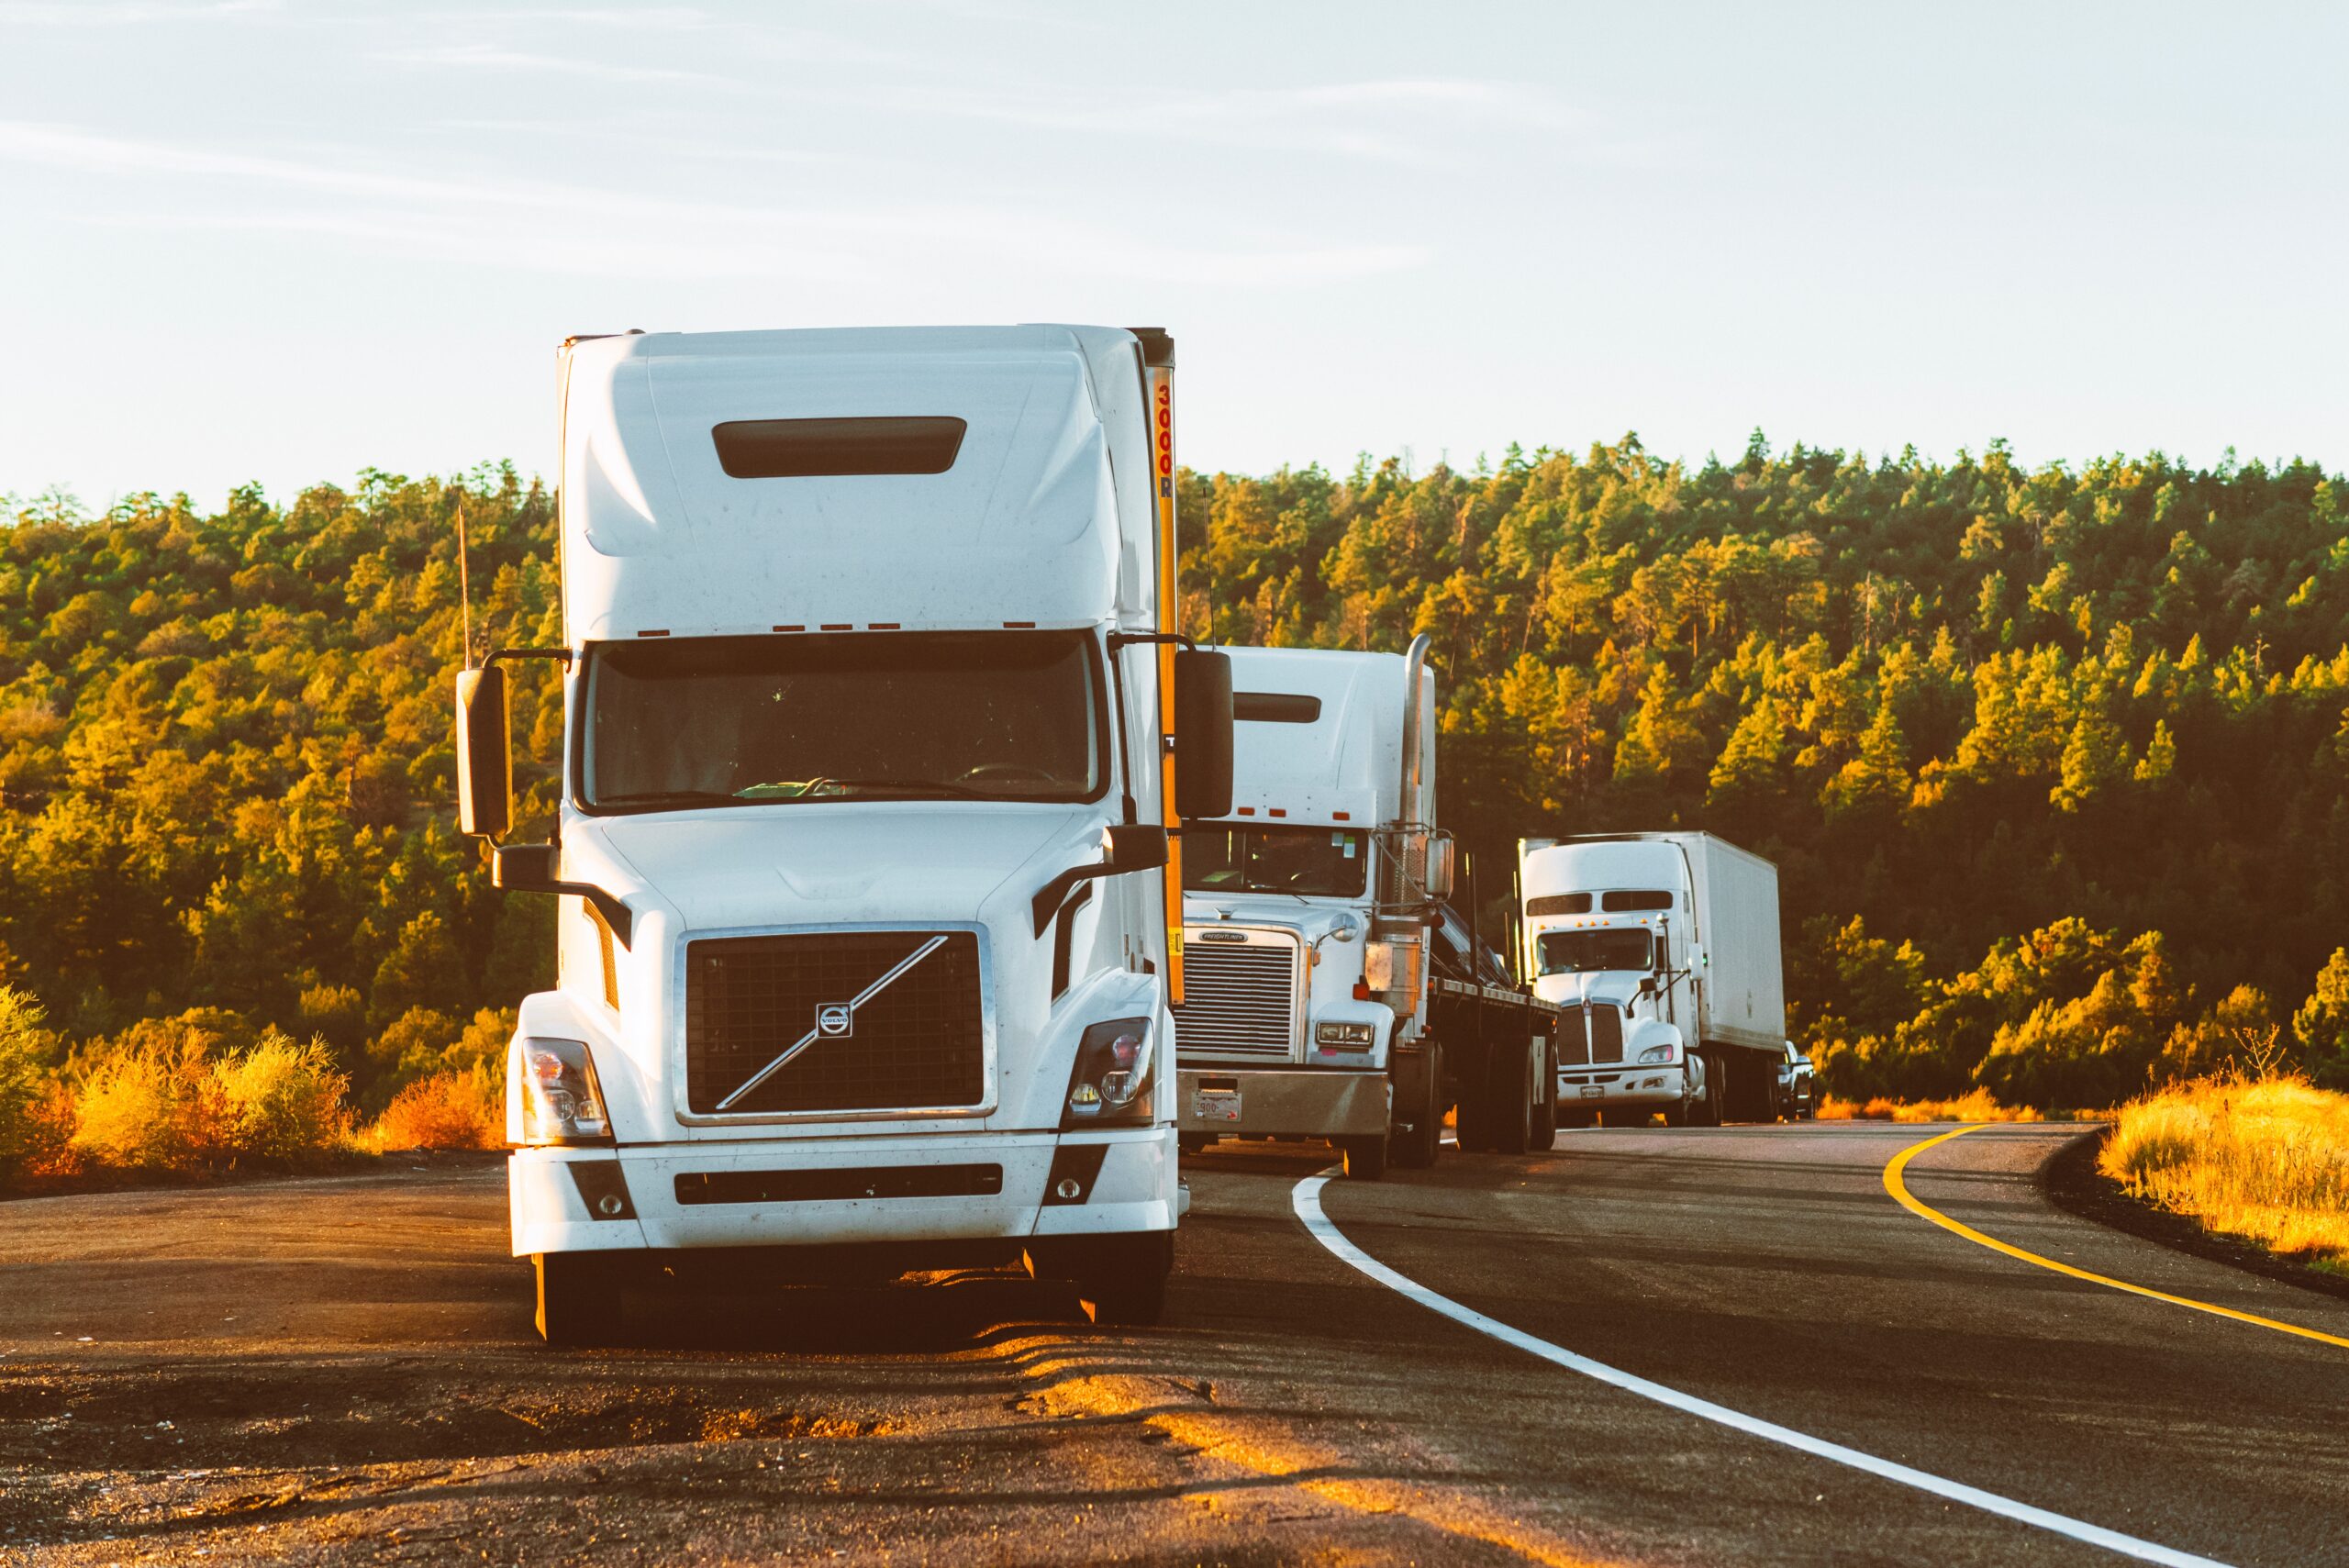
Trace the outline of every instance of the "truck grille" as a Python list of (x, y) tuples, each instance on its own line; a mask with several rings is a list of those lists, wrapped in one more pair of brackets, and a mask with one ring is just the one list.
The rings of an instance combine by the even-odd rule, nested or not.
[[(974, 1107), (986, 1098), (977, 937), (968, 932), (818, 932), (690, 941), (686, 951), (685, 1039), (688, 1106), (696, 1114), (760, 1114)], [(774, 1062), (805, 1041), (797, 1054), (738, 1098), (729, 1098)], [(866, 991), (927, 946), (930, 951), (868, 997)]]
[(1622, 1059), (1622, 1013), (1611, 1005), (1595, 1005), (1585, 1007), (1568, 1006), (1562, 1020), (1558, 1060), (1564, 1065), (1587, 1065), (1594, 1062), (1620, 1062)]
[(1217, 1053), (1290, 1058), (1294, 1041), (1297, 947), (1286, 938), (1241, 945), (1190, 939), (1185, 942), (1185, 1003), (1174, 1011), (1178, 1056)]

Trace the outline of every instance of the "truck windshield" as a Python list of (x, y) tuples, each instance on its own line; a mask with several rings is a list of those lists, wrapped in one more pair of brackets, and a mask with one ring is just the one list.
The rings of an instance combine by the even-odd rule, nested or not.
[(1323, 896), (1360, 896), (1366, 887), (1367, 850), (1363, 831), (1308, 828), (1245, 828), (1202, 821), (1183, 826), (1182, 852), (1185, 888), (1198, 891), (1258, 891)]
[(1536, 949), (1542, 974), (1613, 971), (1648, 972), (1653, 968), (1651, 932), (1642, 929), (1594, 929), (1545, 932), (1537, 939)]
[(1089, 636), (1078, 630), (695, 639), (610, 645), (591, 656), (582, 752), (583, 802), (592, 808), (622, 811), (852, 798), (974, 798), (1062, 801), (1091, 800), (1103, 791), (1102, 701)]

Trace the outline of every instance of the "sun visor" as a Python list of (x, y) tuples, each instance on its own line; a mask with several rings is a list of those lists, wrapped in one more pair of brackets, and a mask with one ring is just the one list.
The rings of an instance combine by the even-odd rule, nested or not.
[(1092, 624), (1112, 614), (1118, 591), (1119, 525), (1109, 452), (1084, 355), (1067, 335), (1032, 329), (1010, 344), (918, 352), (889, 351), (885, 335), (869, 351), (795, 350), (792, 333), (654, 337), (583, 345), (574, 354), (565, 407), (566, 566), (577, 641), (641, 635), (736, 634), (785, 628)]

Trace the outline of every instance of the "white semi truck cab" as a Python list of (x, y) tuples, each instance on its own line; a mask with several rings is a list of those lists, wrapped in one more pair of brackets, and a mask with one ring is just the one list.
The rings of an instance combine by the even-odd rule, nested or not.
[(1772, 863), (1709, 834), (1675, 832), (1520, 840), (1520, 869), (1524, 968), (1539, 995), (1564, 1010), (1555, 1051), (1560, 1120), (1569, 1126), (1589, 1126), (1598, 1117), (1637, 1122), (1661, 1111), (1670, 1125), (1717, 1125), (1731, 1119), (1774, 1120), (1785, 1030), (1776, 872)]
[[(551, 1341), (591, 1341), (615, 1333), (633, 1267), (732, 1278), (1024, 1260), (1039, 1274), (1073, 1280), (1099, 1317), (1148, 1321), (1159, 1312), (1178, 1211), (1170, 1006), (1180, 988), (1179, 813), (1221, 817), (1229, 805), (1229, 663), (1174, 639), (1173, 343), (1160, 331), (1053, 326), (662, 334), (573, 339), (561, 352), (562, 646), (502, 651), (458, 678), (461, 826), (492, 841), (496, 884), (559, 898), (557, 987), (523, 999), (507, 1071), (512, 1250), (536, 1262), (540, 1329)], [(513, 826), (506, 668), (519, 656), (561, 665), (565, 718), (560, 798), (548, 843), (497, 843)]]
[(1223, 1136), (1325, 1139), (1341, 1150), (1348, 1175), (1376, 1177), (1389, 1161), (1421, 1167), (1435, 1160), (1443, 1118), (1457, 1097), (1471, 1123), (1485, 1112), (1489, 1062), (1502, 1062), (1499, 1120), (1513, 1104), (1522, 1128), (1516, 1147), (1542, 1140), (1541, 1037), (1529, 999), (1501, 973), (1445, 962), (1475, 945), (1442, 904), (1452, 886), (1452, 843), (1435, 825), (1435, 683), (1423, 637), (1405, 654), (1230, 648), (1235, 722), (1233, 807), (1223, 820), (1187, 822), (1184, 834), (1186, 997), (1177, 1011), (1180, 1124), (1186, 1147), (1197, 1151)]

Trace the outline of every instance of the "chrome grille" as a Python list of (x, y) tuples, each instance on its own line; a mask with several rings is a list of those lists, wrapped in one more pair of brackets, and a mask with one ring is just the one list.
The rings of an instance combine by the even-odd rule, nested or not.
[(1611, 1006), (1595, 1004), (1586, 1013), (1591, 1046), (1591, 1060), (1595, 1062), (1620, 1062), (1623, 1059), (1622, 1012)]
[(1561, 1065), (1575, 1066), (1622, 1062), (1623, 1058), (1623, 1014), (1612, 1005), (1595, 1004), (1585, 1006), (1567, 1006), (1562, 1023), (1557, 1059)]
[(1297, 946), (1285, 938), (1243, 944), (1205, 940), (1194, 936), (1185, 942), (1185, 1003), (1174, 1011), (1178, 1057), (1212, 1053), (1290, 1058), (1295, 1040)]
[[(879, 931), (812, 933), (700, 940), (688, 943), (685, 957), (686, 1097), (692, 1113), (748, 1115), (974, 1107), (986, 1099), (978, 939), (970, 932)], [(839, 1012), (926, 945), (931, 951), (853, 1008), (844, 1033), (819, 1029), (818, 1011)], [(740, 1095), (736, 1093), (796, 1045), (799, 1052)]]

